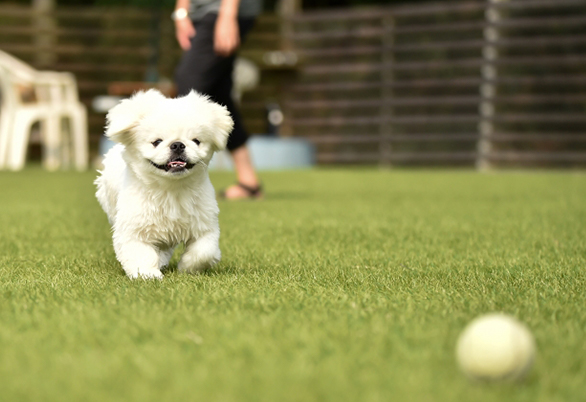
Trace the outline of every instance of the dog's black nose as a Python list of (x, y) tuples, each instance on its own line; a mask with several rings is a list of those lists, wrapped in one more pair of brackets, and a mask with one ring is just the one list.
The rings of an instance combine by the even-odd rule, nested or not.
[(181, 142), (175, 142), (170, 145), (170, 149), (175, 152), (180, 152), (184, 151), (185, 147), (185, 145)]

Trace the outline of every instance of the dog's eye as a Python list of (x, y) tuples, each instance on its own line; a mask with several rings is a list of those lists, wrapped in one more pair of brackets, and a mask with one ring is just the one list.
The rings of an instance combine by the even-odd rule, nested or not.
[(193, 142), (197, 144), (195, 145), (200, 145), (200, 141), (196, 138), (195, 139), (194, 137)]
[(153, 146), (156, 147), (163, 141), (160, 139), (158, 139), (153, 142), (152, 143)]

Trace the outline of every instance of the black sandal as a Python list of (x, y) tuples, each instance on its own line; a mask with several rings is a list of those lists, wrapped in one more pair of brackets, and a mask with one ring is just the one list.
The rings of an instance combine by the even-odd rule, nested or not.
[(242, 197), (228, 199), (226, 196), (226, 189), (219, 191), (219, 197), (225, 200), (255, 199), (259, 199), (263, 197), (262, 186), (260, 185), (253, 187), (238, 182), (238, 183), (234, 184), (242, 189), (246, 192), (246, 196)]

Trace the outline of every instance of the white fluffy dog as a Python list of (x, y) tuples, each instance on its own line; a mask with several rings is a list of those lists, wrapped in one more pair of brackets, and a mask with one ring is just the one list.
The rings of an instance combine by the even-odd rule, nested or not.
[(184, 243), (185, 249), (178, 266), (179, 271), (195, 273), (213, 266), (220, 260), (218, 215), (219, 211), (214, 191), (207, 172), (207, 166), (215, 151), (224, 149), (233, 124), (227, 109), (194, 92), (178, 99), (168, 99), (155, 89), (135, 94), (132, 98), (123, 101), (109, 111), (107, 118), (106, 136), (118, 143), (105, 156), (104, 169), (96, 180), (97, 190), (96, 195), (113, 228), (113, 242), (116, 255), (129, 278), (162, 278), (161, 269), (167, 265), (177, 244)]

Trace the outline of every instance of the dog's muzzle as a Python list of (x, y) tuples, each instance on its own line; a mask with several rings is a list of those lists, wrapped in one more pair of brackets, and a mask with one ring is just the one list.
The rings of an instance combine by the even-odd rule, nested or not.
[(192, 168), (196, 165), (188, 162), (184, 152), (185, 148), (184, 144), (180, 142), (173, 142), (170, 146), (172, 153), (171, 157), (168, 162), (164, 165), (160, 165), (153, 162), (149, 160), (150, 163), (155, 167), (161, 170), (171, 173), (180, 173)]

